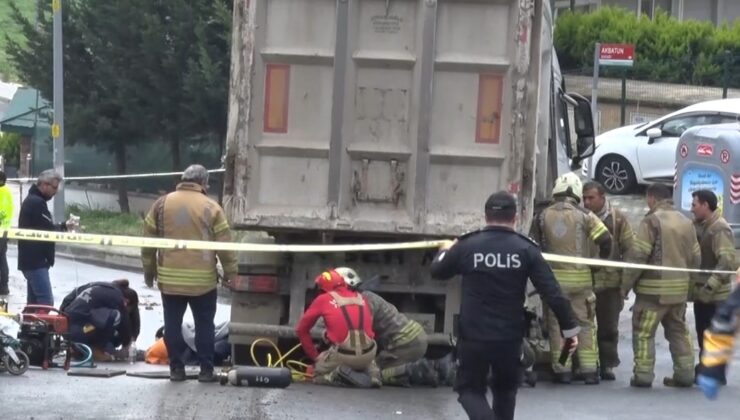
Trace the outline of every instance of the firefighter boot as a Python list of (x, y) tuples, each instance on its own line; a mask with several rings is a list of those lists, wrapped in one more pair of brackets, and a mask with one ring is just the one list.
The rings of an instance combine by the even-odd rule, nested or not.
[(568, 372), (557, 372), (553, 373), (553, 382), (559, 384), (570, 384), (572, 381), (572, 373)]
[(609, 381), (614, 381), (616, 378), (612, 367), (602, 367), (600, 370), (600, 376), (602, 380)]
[(415, 362), (407, 364), (408, 370), (407, 370), (410, 381), (412, 385), (422, 385), (436, 387), (439, 385), (439, 378), (433, 362), (429, 361), (428, 359), (422, 358)]
[(585, 384), (588, 385), (598, 385), (600, 382), (600, 378), (598, 373), (596, 372), (590, 372), (586, 373), (583, 373), (583, 379)]
[(690, 380), (684, 380), (674, 377), (664, 377), (663, 382), (664, 386), (670, 387), (681, 388), (689, 388), (693, 386), (694, 382), (693, 378)]
[(639, 380), (637, 378), (633, 377), (630, 380), (630, 386), (632, 387), (645, 388), (650, 388), (652, 387), (652, 383)]
[(411, 387), (410, 374), (408, 364), (399, 366), (382, 369), (380, 373), (382, 382), (385, 385), (407, 387)]
[(433, 366), (437, 374), (437, 384), (445, 386), (454, 386), (457, 372), (457, 362), (450, 354), (440, 359), (433, 361)]

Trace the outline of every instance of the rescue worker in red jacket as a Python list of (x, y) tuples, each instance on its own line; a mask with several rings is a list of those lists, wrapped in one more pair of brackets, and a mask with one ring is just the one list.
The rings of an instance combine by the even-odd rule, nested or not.
[[(328, 270), (316, 277), (315, 283), (323, 292), (313, 301), (296, 326), (296, 331), (305, 353), (314, 363), (314, 382), (322, 384), (366, 386), (380, 387), (381, 383), (379, 370), (375, 363), (377, 348), (372, 327), (373, 320), (369, 305), (362, 295), (348, 288), (342, 276), (333, 270)], [(326, 325), (325, 339), (331, 346), (319, 354), (312, 340), (310, 330), (321, 317)]]

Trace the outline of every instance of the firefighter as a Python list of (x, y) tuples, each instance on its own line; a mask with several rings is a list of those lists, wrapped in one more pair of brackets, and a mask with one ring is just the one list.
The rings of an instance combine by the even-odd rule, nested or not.
[[(634, 288), (636, 298), (632, 311), (634, 367), (630, 385), (634, 387), (651, 387), (654, 376), (655, 354), (655, 335), (658, 324), (662, 324), (669, 344), (673, 363), (674, 376), (664, 378), (663, 385), (673, 387), (691, 387), (694, 382), (694, 354), (685, 317), (690, 280), (688, 273), (676, 271), (656, 271), (633, 269), (626, 269), (623, 274), (622, 291), (624, 298)], [(647, 190), (647, 203), (650, 210), (640, 224), (628, 262), (682, 268), (697, 268), (701, 261), (700, 249), (693, 223), (673, 207), (671, 187), (660, 184), (651, 184)]]
[[(597, 337), (598, 344), (600, 376), (602, 380), (615, 380), (614, 368), (619, 366), (618, 346), (619, 330), (618, 332), (619, 315), (624, 305), (620, 287), (621, 277), (621, 269), (608, 267), (596, 267), (592, 269), (594, 284), (594, 290), (596, 297), (596, 322), (598, 326)], [(623, 261), (631, 248), (634, 238), (634, 233), (624, 213), (615, 207), (606, 199), (604, 186), (597, 182), (587, 182), (583, 188), (583, 205), (601, 219), (611, 234), (612, 240), (610, 260)]]
[[(372, 326), (375, 333), (379, 351), (376, 357), (376, 363), (381, 372), (381, 377), (384, 385), (393, 385), (410, 386), (412, 377), (418, 383), (426, 378), (436, 377), (433, 373), (433, 368), (429, 362), (423, 358), (426, 352), (428, 344), (427, 335), (423, 328), (418, 322), (409, 319), (393, 305), (375, 293), (365, 290), (360, 293), (369, 304), (373, 320)], [(363, 280), (352, 268), (341, 267), (334, 270), (344, 278), (345, 283), (353, 290), (358, 290)], [(437, 383), (428, 383), (434, 385)]]
[[(606, 259), (611, 253), (611, 236), (607, 228), (599, 218), (589, 210), (579, 206), (581, 201), (583, 188), (580, 178), (572, 172), (557, 178), (552, 192), (554, 203), (541, 212), (532, 226), (532, 238), (539, 243), (543, 251), (566, 256), (590, 257), (595, 244), (599, 249), (599, 255)], [(553, 271), (558, 282), (569, 301), (581, 327), (579, 335), (579, 345), (576, 355), (579, 365), (580, 372), (586, 384), (598, 384), (597, 360), (598, 356), (596, 337), (596, 327), (594, 323), (596, 298), (593, 292), (593, 282), (591, 270), (588, 266), (565, 263), (551, 263)], [(557, 320), (551, 310), (547, 309), (545, 314), (550, 344), (550, 357), (554, 383), (568, 383), (572, 382), (572, 367), (570, 358), (564, 366), (558, 362), (561, 345), (560, 329)]]
[[(701, 251), (701, 269), (725, 271), (734, 271), (739, 267), (736, 260), (733, 231), (718, 209), (718, 198), (711, 190), (699, 190), (693, 192), (691, 210), (694, 216), (694, 223)], [(696, 331), (699, 348), (703, 350), (703, 334), (705, 329), (709, 327), (717, 305), (729, 296), (732, 282), (729, 275), (705, 274), (692, 273), (691, 296), (693, 301)]]
[[(374, 360), (377, 352), (377, 345), (374, 339), (375, 334), (372, 328), (373, 319), (368, 302), (359, 293), (348, 288), (342, 276), (334, 270), (327, 270), (315, 278), (316, 287), (325, 292), (316, 297), (297, 324), (296, 331), (306, 356), (314, 361), (314, 382), (321, 384), (369, 386), (379, 387), (381, 384), (380, 373)], [(326, 326), (325, 338), (331, 346), (319, 354), (312, 340), (310, 330), (321, 317)]]

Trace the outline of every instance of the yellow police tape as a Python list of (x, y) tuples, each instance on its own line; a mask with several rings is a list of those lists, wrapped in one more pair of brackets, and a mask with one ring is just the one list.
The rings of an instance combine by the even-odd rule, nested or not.
[[(32, 230), (12, 228), (0, 231), (9, 239), (54, 242), (97, 246), (202, 250), (221, 251), (305, 253), (351, 252), (426, 249), (439, 247), (446, 240), (436, 240), (390, 243), (318, 245), (298, 245), (201, 241), (193, 240), (183, 240), (160, 238), (66, 232)], [(550, 262), (570, 263), (594, 266), (650, 270), (714, 274), (735, 274), (735, 271), (692, 269), (629, 263), (598, 259), (585, 258), (543, 253), (543, 257)]]

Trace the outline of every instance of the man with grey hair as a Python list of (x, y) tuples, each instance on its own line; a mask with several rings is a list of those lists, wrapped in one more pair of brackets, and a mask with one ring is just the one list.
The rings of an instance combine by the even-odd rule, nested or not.
[[(164, 339), (170, 361), (170, 381), (184, 381), (186, 377), (184, 367), (184, 355), (188, 348), (183, 338), (181, 327), (186, 309), (190, 305), (195, 327), (195, 344), (200, 365), (199, 382), (212, 382), (216, 379), (213, 371), (215, 331), (214, 322), (217, 298), (217, 257), (221, 262), (227, 283), (233, 281), (237, 274), (237, 261), (235, 252), (186, 249), (164, 249), (142, 248), (142, 260), (146, 285), (152, 288), (156, 279), (162, 295), (165, 328)], [(152, 206), (144, 221), (144, 236), (186, 240), (231, 242), (231, 235), (229, 225), (222, 208), (213, 200), (207, 196), (208, 172), (202, 165), (191, 165), (185, 170), (175, 191), (159, 198)]]
[[(18, 240), (18, 270), (22, 272), (27, 281), (27, 304), (55, 305), (49, 275), (49, 268), (54, 265), (55, 253), (55, 246), (54, 242)], [(40, 173), (37, 182), (30, 188), (27, 196), (23, 201), (20, 209), (18, 226), (22, 229), (27, 229), (53, 231), (67, 231), (75, 228), (78, 224), (71, 219), (65, 222), (55, 223), (48, 208), (47, 203), (56, 193), (62, 180), (61, 176), (51, 168)]]

